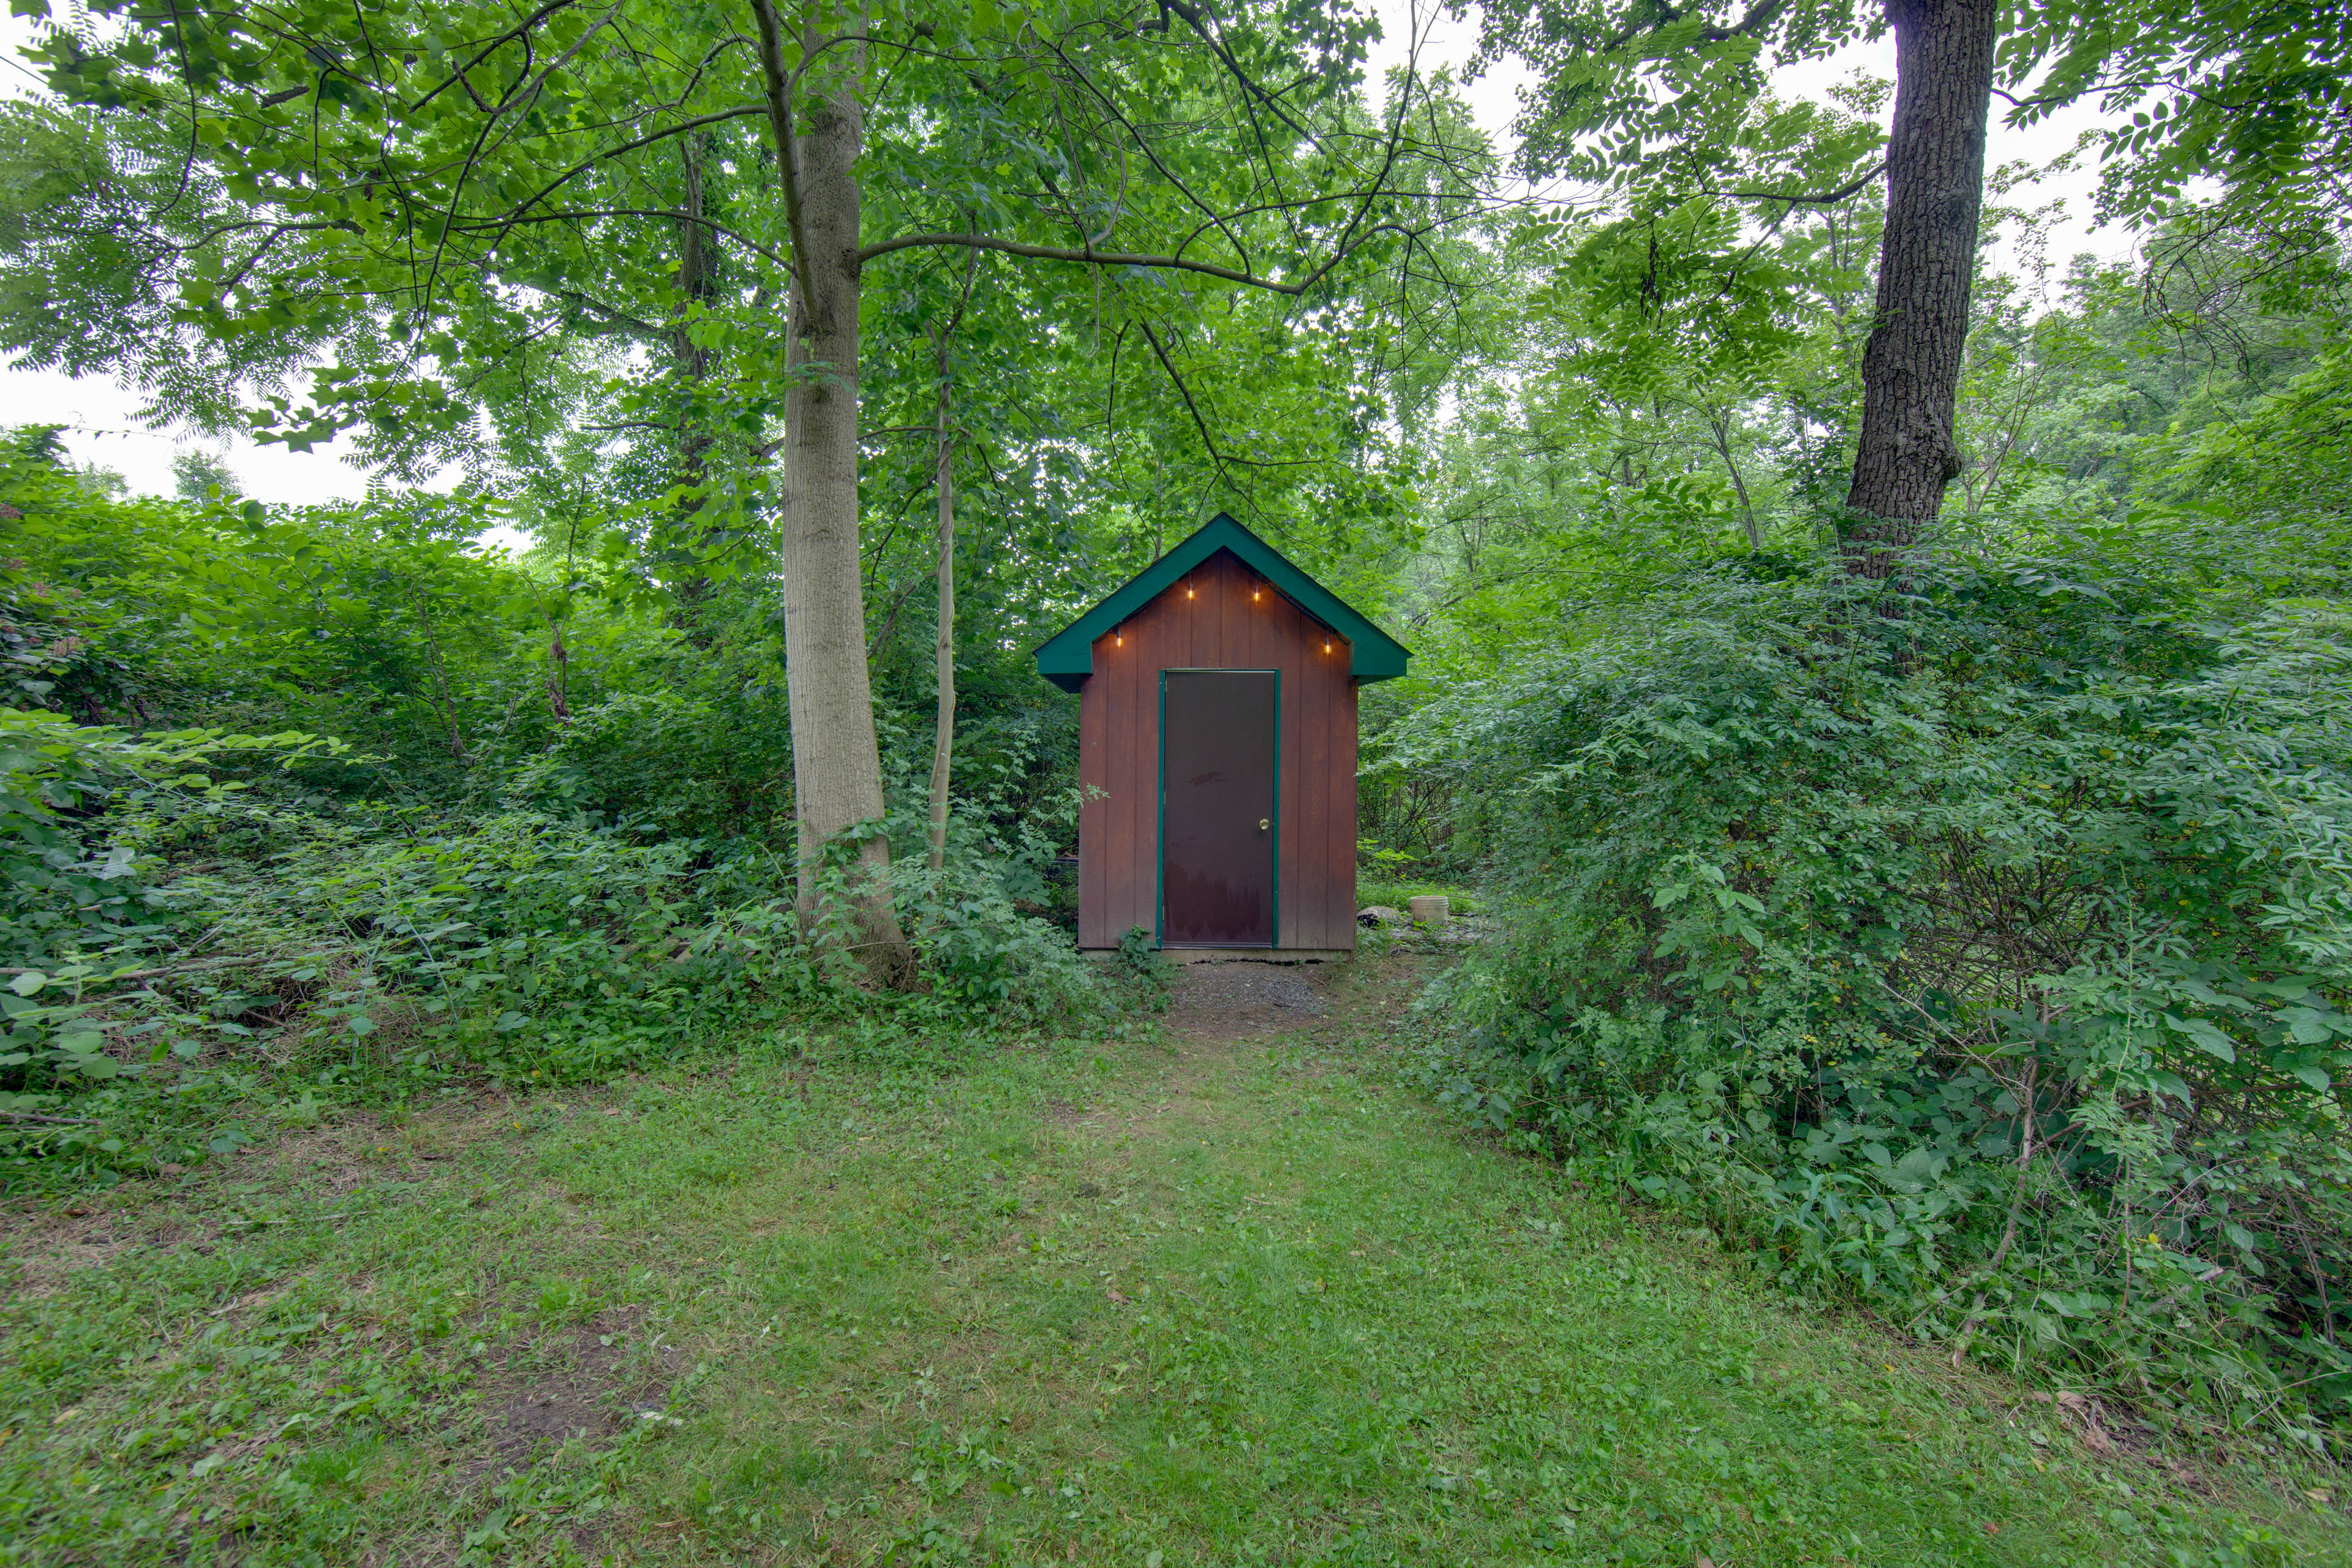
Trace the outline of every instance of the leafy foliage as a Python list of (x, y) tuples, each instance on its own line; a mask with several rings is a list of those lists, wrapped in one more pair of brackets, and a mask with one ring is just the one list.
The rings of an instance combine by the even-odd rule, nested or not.
[[(1917, 580), (1893, 619), (1832, 574), (1762, 582), (1732, 568), (1700, 574), (1605, 637), (1424, 718), (1429, 741), (1487, 759), (1496, 871), (1516, 908), (1511, 939), (1467, 963), (1445, 991), (1460, 1032), (1430, 1068), (1451, 1100), (1666, 1202), (1690, 1205), (1755, 1241), (1785, 1285), (1853, 1290), (1922, 1331), (2021, 1363), (2053, 1359), (2161, 1401), (2221, 1400), (2237, 1418), (2321, 1442), (2352, 1389), (2335, 1345), (2352, 1275), (2352, 1185), (2336, 1091), (2352, 1062), (2345, 963), (2352, 954), (2347, 731), (2328, 693), (2351, 658), (2343, 613), (2326, 603), (2281, 604), (2228, 627), (2201, 621), (2192, 595), (2133, 569), (2160, 518), (2105, 537), (2058, 534), (2044, 553), (1969, 552)], [(2234, 542), (2250, 558), (2280, 542), (2245, 531)]]
[[(1787, 1289), (1843, 1294), (1945, 1345), (2336, 1452), (2352, 1396), (2352, 1204), (2340, 1091), (2352, 1067), (2352, 733), (2347, 733), (2340, 19), (2283, 5), (2020, 15), (2000, 59), (2020, 122), (2091, 98), (2136, 116), (2109, 129), (2102, 212), (2145, 226), (2134, 267), (2048, 257), (2056, 208), (1994, 205), (2011, 269), (1978, 279), (1957, 427), (1969, 456), (1936, 544), (1875, 598), (1833, 567), (1883, 225), (1884, 83), (1780, 103), (1767, 72), (1885, 28), (1883, 7), (1539, 3), (1487, 14), (1485, 49), (1531, 62), (1519, 173), (1590, 178), (1599, 205), (1510, 194), (1444, 78), (1362, 81), (1369, 15), (1297, 4), (927, 7), (728, 6), (425, 4), (395, 12), (305, 0), (268, 11), (133, 8), (41, 42), (51, 100), (0, 112), (0, 341), (30, 363), (121, 374), (191, 429), (353, 447), (379, 481), (357, 505), (268, 509), (191, 449), (173, 500), (124, 500), (36, 428), (0, 452), (1, 1181), (57, 1190), (191, 1165), (348, 1104), (610, 1079), (831, 1029), (884, 1054), (931, 1034), (1089, 1033), (1166, 979), (1144, 931), (1090, 967), (1069, 942), (1076, 715), (1024, 652), (1223, 506), (1413, 642), (1415, 676), (1366, 692), (1366, 898), (1445, 888), (1489, 934), (1424, 1001), (1429, 1085), (1500, 1131), (1716, 1225)], [(809, 396), (791, 333), (810, 309), (787, 122), (829, 104), (858, 76), (856, 446), (833, 591), (861, 613), (872, 691), (826, 721), (877, 736), (883, 804), (803, 841), (809, 691), (850, 663), (786, 660), (786, 400)], [(878, 997), (852, 971), (860, 852), (891, 848), (890, 909), (920, 955), (915, 989)], [(915, 871), (935, 699), (952, 697), (954, 810), (942, 866)], [(961, 499), (950, 615), (929, 526), (946, 447)], [(2021, 203), (2031, 170), (1996, 171), (1993, 202)], [(532, 542), (519, 557), (477, 544), (499, 522)], [(399, 486), (449, 463), (463, 479), (446, 494)]]
[[(758, 604), (711, 604), (698, 647), (622, 585), (604, 595), (474, 552), (465, 534), (484, 514), (477, 497), (400, 497), (313, 511), (108, 500), (59, 467), (47, 432), (28, 432), (1, 473), (16, 708), (0, 709), (0, 934), (6, 1032), (0, 1061), (0, 1181), (50, 1187), (196, 1163), (344, 1103), (431, 1097), (483, 1078), (523, 1086), (601, 1079), (708, 1053), (796, 1020), (894, 1010), (903, 1020), (1091, 1028), (1115, 1000), (1040, 910), (1042, 879), (1070, 824), (1015, 733), (982, 739), (965, 760), (972, 801), (944, 875), (898, 889), (931, 979), (923, 995), (868, 999), (813, 944), (847, 893), (843, 869), (805, 911), (790, 894), (789, 748)], [(260, 721), (318, 726), (256, 735), (226, 727)]]

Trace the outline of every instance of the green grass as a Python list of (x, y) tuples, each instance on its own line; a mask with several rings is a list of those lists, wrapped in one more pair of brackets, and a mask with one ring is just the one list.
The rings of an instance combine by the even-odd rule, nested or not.
[(1848, 1564), (2352, 1563), (2352, 1536), (2313, 1479), (2095, 1456), (2012, 1384), (1967, 1373), (1749, 1284), (1712, 1251), (1473, 1138), (1394, 1082), (1387, 1041), (1404, 960), (1351, 976), (1348, 1001), (1310, 1037), (984, 1048), (857, 1038), (789, 1043), (729, 1074), (473, 1107), (394, 1127), (352, 1122), (16, 1226), (17, 1290), (0, 1315), (0, 1562), (876, 1563), (1122, 1563)]

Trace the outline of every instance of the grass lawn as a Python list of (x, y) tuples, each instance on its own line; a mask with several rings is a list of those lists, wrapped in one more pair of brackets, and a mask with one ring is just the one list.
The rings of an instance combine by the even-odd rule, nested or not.
[(1167, 1023), (1124, 1045), (937, 1046), (867, 1037), (789, 1041), (728, 1071), (320, 1129), (186, 1175), (9, 1221), (13, 1286), (0, 1328), (0, 1561), (121, 1564), (152, 1562), (1295, 1564), (1794, 1564), (2352, 1563), (2352, 1535), (2321, 1477), (2275, 1481), (2194, 1455), (2168, 1466), (2087, 1450), (2052, 1405), (1752, 1285), (1706, 1247), (1475, 1139), (1395, 1081), (1389, 1023), (1417, 961), (1401, 955), (1325, 977), (1252, 966), (1185, 981)]

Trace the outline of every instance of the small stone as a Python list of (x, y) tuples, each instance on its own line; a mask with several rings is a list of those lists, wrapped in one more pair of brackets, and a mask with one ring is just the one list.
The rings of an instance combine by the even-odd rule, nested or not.
[(1357, 918), (1360, 926), (1374, 927), (1402, 922), (1406, 917), (1402, 911), (1388, 906), (1370, 906), (1360, 910)]

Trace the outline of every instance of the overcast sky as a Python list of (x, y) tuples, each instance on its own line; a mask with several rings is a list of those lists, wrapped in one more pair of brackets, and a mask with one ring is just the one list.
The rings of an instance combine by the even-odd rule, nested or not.
[[(75, 458), (121, 471), (137, 492), (168, 494), (174, 489), (170, 462), (193, 439), (185, 433), (143, 428), (133, 416), (139, 400), (109, 378), (71, 379), (59, 373), (0, 368), (0, 426), (56, 422), (68, 426), (67, 441)], [(268, 502), (304, 502), (358, 498), (365, 489), (364, 476), (334, 455), (333, 447), (299, 455), (233, 438), (225, 455), (249, 496)], [(2087, 172), (2053, 180), (2023, 199), (2034, 206), (2055, 197), (2066, 200), (2070, 219), (2053, 233), (2053, 253), (2062, 260), (2081, 250), (2120, 258), (2130, 250), (2126, 235), (2086, 227), (2094, 175)], [(1860, 73), (1892, 79), (1893, 55), (1891, 39), (1780, 73), (1775, 84), (1785, 98), (1825, 100), (1828, 89)], [(1995, 125), (1989, 153), (1992, 165), (2021, 158), (2042, 163), (2065, 149), (2096, 118), (2087, 110), (2021, 136)], [(1479, 124), (1505, 143), (1525, 73), (1506, 68), (1468, 85), (1466, 92)], [(1466, 62), (1475, 38), (1475, 20), (1426, 22), (1427, 5), (1421, 7), (1423, 69)], [(31, 92), (37, 82), (17, 54), (32, 35), (32, 23), (9, 14), (0, 16), (0, 92)], [(1409, 0), (1379, 0), (1387, 36), (1374, 52), (1376, 72), (1402, 62), (1411, 31)]]

